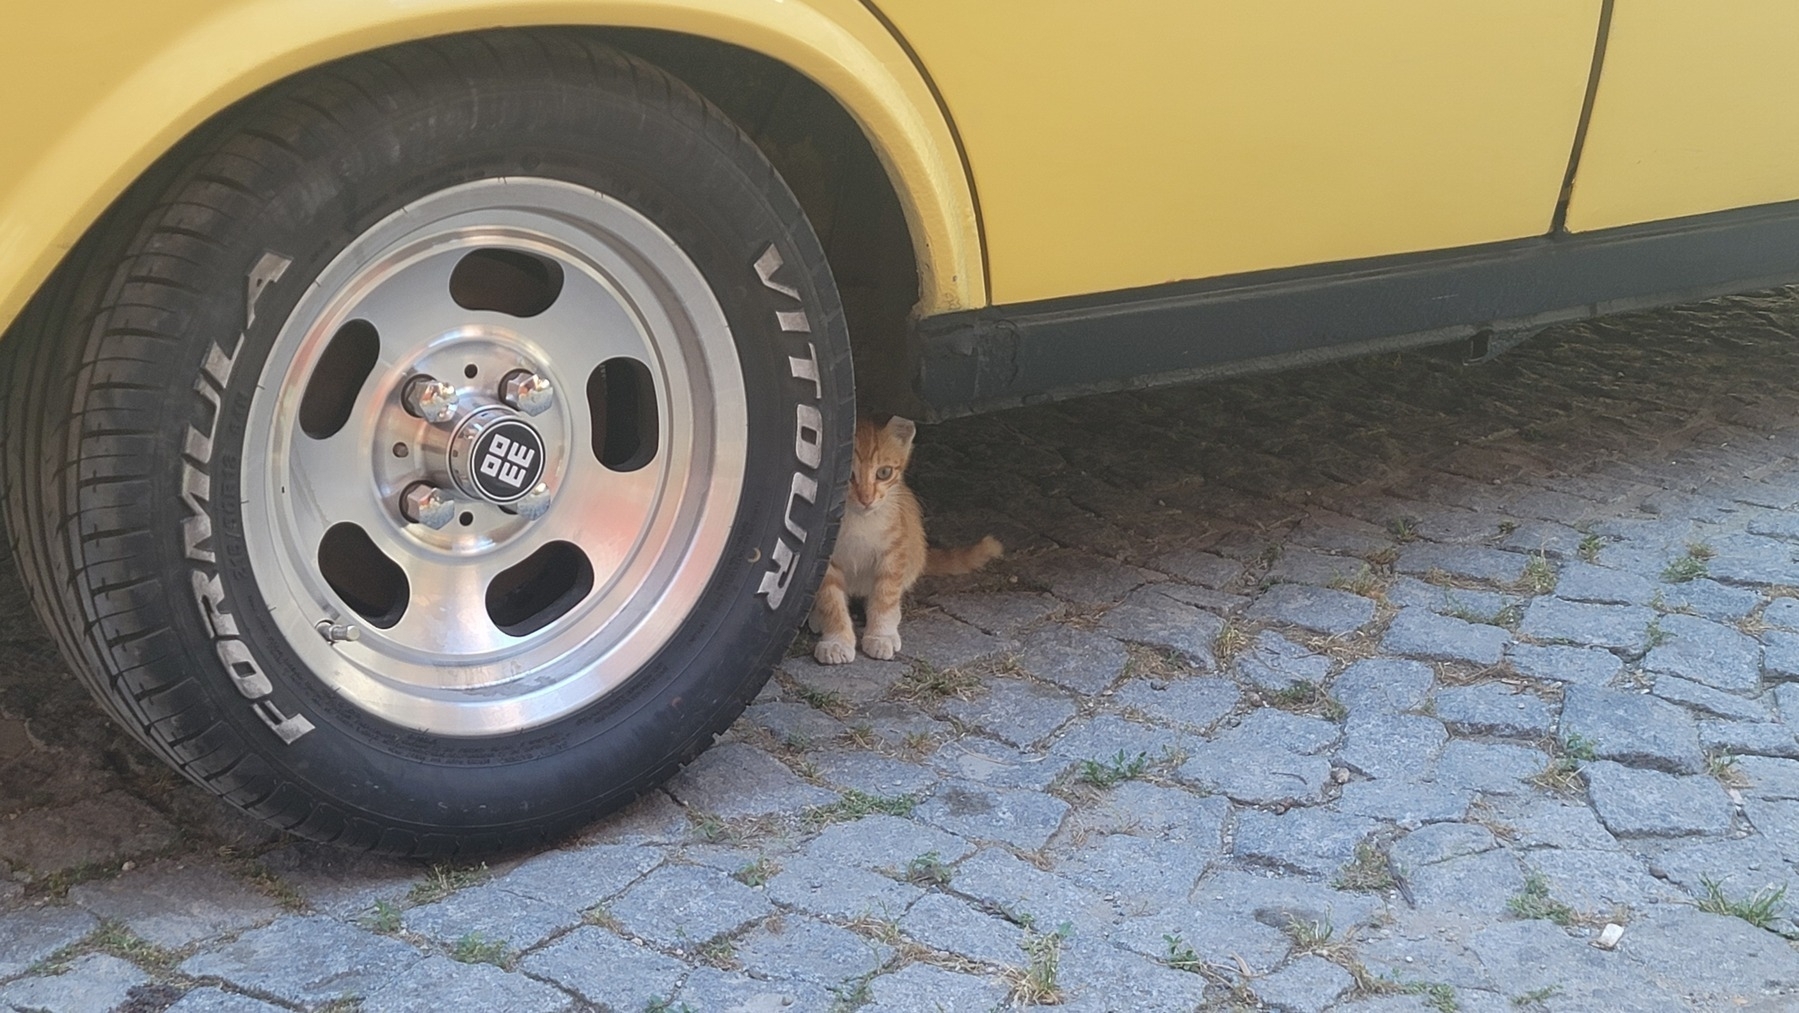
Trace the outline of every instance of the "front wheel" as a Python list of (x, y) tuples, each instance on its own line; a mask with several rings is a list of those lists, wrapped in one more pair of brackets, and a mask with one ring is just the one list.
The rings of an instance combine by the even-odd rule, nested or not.
[(853, 412), (847, 334), (823, 253), (792, 196), (747, 138), (695, 95), (656, 70), (572, 32), (515, 32), (432, 40), (345, 61), (260, 93), (200, 131), (115, 208), (20, 320), (4, 439), (7, 511), (35, 603), (79, 674), (126, 726), (190, 777), (261, 818), (311, 837), (397, 854), (469, 854), (541, 840), (627, 802), (692, 758), (743, 710), (805, 614), (840, 512)]

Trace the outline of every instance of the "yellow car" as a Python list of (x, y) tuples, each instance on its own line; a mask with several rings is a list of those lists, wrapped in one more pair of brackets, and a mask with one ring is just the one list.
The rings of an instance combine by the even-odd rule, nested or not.
[(0, 428), (7, 523), (37, 610), (78, 673), (123, 726), (190, 778), (259, 817), (306, 836), (394, 854), (465, 855), (541, 840), (623, 804), (696, 756), (754, 697), (805, 615), (841, 514), (856, 409), (931, 417), (1116, 386), (1460, 340), (1478, 356), (1548, 322), (1799, 279), (1799, 5), (1771, 0), (1715, 5), (1653, 0), (1337, 0), (1078, 3), (1071, 0), (67, 0), (10, 10), (0, 42)]

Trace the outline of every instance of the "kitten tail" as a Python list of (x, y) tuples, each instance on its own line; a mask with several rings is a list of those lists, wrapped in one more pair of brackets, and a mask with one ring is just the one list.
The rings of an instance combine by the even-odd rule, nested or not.
[(923, 573), (927, 575), (956, 575), (970, 573), (981, 568), (993, 559), (1003, 555), (1003, 545), (990, 535), (973, 544), (953, 549), (928, 548)]

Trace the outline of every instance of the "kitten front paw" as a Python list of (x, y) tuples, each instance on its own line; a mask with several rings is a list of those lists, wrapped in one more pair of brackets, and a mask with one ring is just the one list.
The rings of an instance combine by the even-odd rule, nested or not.
[(817, 662), (826, 665), (846, 664), (854, 660), (855, 649), (853, 640), (826, 638), (818, 641), (813, 653)]
[(873, 659), (884, 660), (891, 659), (899, 649), (901, 645), (901, 638), (897, 632), (890, 634), (881, 634), (869, 633), (864, 635), (861, 644), (863, 652)]
[(809, 615), (807, 621), (808, 629), (814, 634), (822, 634), (824, 631), (824, 624), (818, 611), (815, 609)]

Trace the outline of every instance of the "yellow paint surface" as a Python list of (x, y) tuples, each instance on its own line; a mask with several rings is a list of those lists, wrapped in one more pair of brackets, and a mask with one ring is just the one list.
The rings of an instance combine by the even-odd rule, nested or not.
[(939, 312), (981, 305), (984, 283), (973, 202), (954, 141), (923, 79), (899, 45), (858, 0), (57, 0), (8, 3), (0, 30), (0, 329), (8, 324), (70, 246), (109, 203), (176, 141), (218, 110), (269, 82), (340, 56), (430, 35), (500, 26), (580, 24), (663, 28), (730, 42), (785, 62), (834, 94), (861, 124), (897, 185), (920, 263), (922, 312)]
[(1791, 0), (1731, 0), (1704, 4), (1685, 0), (1623, 0), (1615, 8), (1604, 67), (1570, 205), (1568, 227), (1576, 232), (1799, 198), (1799, 4)]
[(1586, 88), (1600, 7), (1598, 0), (1169, 0), (978, 0), (874, 0), (909, 40), (942, 93), (967, 149), (985, 228), (993, 302), (1006, 303), (1278, 267), (1510, 239), (1547, 231), (1562, 184)]

